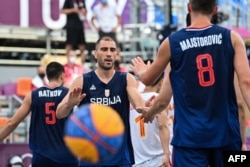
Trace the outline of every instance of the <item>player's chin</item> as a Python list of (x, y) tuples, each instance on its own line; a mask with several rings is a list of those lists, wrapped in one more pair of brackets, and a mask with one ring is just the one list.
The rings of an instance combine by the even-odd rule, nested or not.
[(114, 68), (114, 67), (113, 63), (105, 63), (104, 65), (104, 69), (109, 70)]

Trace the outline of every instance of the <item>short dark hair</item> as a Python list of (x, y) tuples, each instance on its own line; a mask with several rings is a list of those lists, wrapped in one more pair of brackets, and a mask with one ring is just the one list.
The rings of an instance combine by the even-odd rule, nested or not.
[[(191, 18), (190, 13), (187, 13), (186, 18), (186, 26), (190, 26), (191, 24)], [(211, 21), (212, 24), (217, 24), (218, 23), (217, 18), (218, 17), (217, 14), (215, 15), (213, 15)]]
[(115, 42), (116, 47), (116, 49), (118, 45), (116, 41), (117, 40), (115, 40), (112, 38), (108, 36), (104, 36), (100, 38), (96, 41), (96, 45), (95, 47), (96, 51), (99, 46), (100, 42), (101, 41), (111, 41)]
[(190, 13), (187, 13), (186, 18), (186, 26), (190, 26), (191, 24), (191, 18)]
[(189, 2), (191, 5), (193, 11), (196, 12), (200, 12), (204, 14), (211, 14), (216, 6), (217, 4), (217, 0), (189, 0)]
[(49, 81), (51, 80), (55, 80), (59, 79), (60, 76), (63, 72), (64, 74), (64, 69), (63, 65), (57, 62), (53, 61), (54, 62), (50, 62), (46, 67), (46, 74)]

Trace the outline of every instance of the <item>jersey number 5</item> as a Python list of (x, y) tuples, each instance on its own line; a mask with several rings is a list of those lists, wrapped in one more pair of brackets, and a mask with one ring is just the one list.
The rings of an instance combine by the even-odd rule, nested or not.
[(46, 103), (45, 104), (45, 110), (46, 116), (45, 120), (47, 124), (52, 125), (56, 123), (56, 114), (55, 110), (54, 110), (51, 108), (55, 106), (55, 103), (53, 102), (48, 102)]
[[(214, 72), (213, 68), (213, 64), (212, 57), (210, 54), (201, 54), (196, 57), (196, 61), (198, 70), (198, 74), (199, 84), (204, 87), (210, 86), (214, 84), (215, 80)], [(208, 79), (205, 80), (205, 74), (208, 74)], [(206, 62), (207, 65), (205, 66), (203, 62)]]

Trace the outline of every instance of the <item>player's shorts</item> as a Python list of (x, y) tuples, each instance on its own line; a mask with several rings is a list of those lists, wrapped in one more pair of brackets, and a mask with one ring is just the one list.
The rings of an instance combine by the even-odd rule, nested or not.
[[(78, 167), (78, 163), (77, 161), (73, 163), (69, 162), (70, 163), (61, 162), (63, 163), (58, 163), (47, 158), (38, 154), (33, 154), (32, 161), (32, 167)], [(71, 161), (70, 159), (69, 161)]]
[(105, 166), (101, 165), (86, 165), (82, 166), (79, 167), (131, 167), (131, 165), (103, 165)]
[(162, 163), (163, 155), (158, 155), (160, 156), (156, 156), (151, 159), (138, 164), (133, 165), (133, 167), (159, 167)]
[(172, 162), (174, 167), (181, 167), (185, 166), (190, 167), (206, 167), (210, 166), (215, 167), (223, 167), (224, 165), (223, 152), (227, 150), (234, 151), (240, 151), (242, 143), (240, 142), (236, 142), (238, 143), (228, 145), (223, 147), (213, 148), (194, 148), (184, 147), (174, 146), (173, 149)]
[(66, 31), (66, 44), (70, 44), (74, 47), (78, 47), (79, 44), (81, 44), (85, 45), (86, 43), (85, 38), (85, 34), (84, 29), (80, 28), (67, 28)]

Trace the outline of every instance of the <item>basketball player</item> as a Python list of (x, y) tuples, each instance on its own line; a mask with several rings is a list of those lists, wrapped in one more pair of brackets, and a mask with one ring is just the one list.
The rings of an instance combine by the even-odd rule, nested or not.
[[(246, 139), (246, 112), (249, 112), (243, 98), (241, 93), (240, 90), (237, 77), (235, 74), (234, 80), (234, 84), (237, 100), (238, 111), (239, 117), (240, 127), (240, 131), (242, 142), (242, 150), (247, 150)], [(186, 16), (186, 22), (187, 26), (190, 26), (191, 24), (191, 19), (190, 14), (189, 12)], [(211, 20), (211, 23), (216, 24), (217, 22), (216, 15), (214, 15)]]
[[(165, 166), (171, 166), (170, 159), (169, 138), (170, 134), (169, 133), (167, 112), (167, 108), (157, 115), (157, 118), (154, 119), (152, 124), (145, 124), (139, 113), (132, 107), (130, 110), (130, 120), (131, 136), (135, 159), (135, 163), (132, 167), (141, 167), (150, 166), (154, 167)], [(157, 96), (160, 89), (164, 74), (162, 74), (151, 86), (146, 86), (144, 90), (141, 94), (145, 101), (149, 99), (149, 98), (153, 96)]]
[[(71, 85), (69, 92), (66, 96), (58, 106), (57, 111), (57, 118), (63, 118), (69, 115), (69, 113), (74, 106), (79, 104), (80, 105), (88, 103), (94, 103), (106, 105), (110, 106), (118, 112), (124, 122), (125, 128), (125, 134), (123, 146), (117, 154), (113, 159), (101, 162), (96, 165), (102, 166), (106, 166), (110, 167), (115, 166), (130, 167), (134, 162), (134, 158), (132, 145), (131, 141), (129, 119), (129, 112), (130, 102), (134, 108), (141, 106), (145, 106), (145, 102), (140, 95), (137, 89), (137, 82), (134, 77), (134, 76), (129, 73), (121, 72), (114, 70), (114, 61), (116, 60), (117, 50), (117, 44), (112, 38), (108, 37), (102, 37), (96, 41), (96, 49), (94, 55), (97, 61), (97, 67), (95, 70), (85, 74), (75, 79)], [(87, 164), (82, 161), (81, 166), (91, 166), (91, 164)]]
[(157, 113), (167, 106), (171, 97), (171, 85), (172, 87), (175, 107), (174, 130), (174, 134), (172, 142), (173, 148), (173, 164), (175, 167), (184, 166), (212, 166), (219, 167), (224, 166), (223, 157), (224, 150), (241, 150), (241, 140), (236, 97), (234, 87), (234, 72), (236, 72), (238, 78), (241, 91), (248, 108), (250, 107), (250, 72), (246, 52), (245, 44), (241, 37), (235, 32), (211, 23), (210, 21), (212, 17), (218, 10), (216, 0), (190, 0), (188, 4), (188, 10), (191, 16), (191, 25), (178, 31), (167, 38), (160, 46), (155, 61), (149, 66), (145, 65), (141, 59), (137, 58), (132, 60), (134, 73), (147, 85), (153, 82), (166, 67), (171, 60), (171, 65), (170, 80), (171, 84), (164, 82), (158, 97), (151, 108), (141, 108), (145, 122), (151, 121)]
[(57, 120), (55, 112), (58, 104), (68, 92), (68, 88), (62, 87), (64, 80), (64, 67), (60, 64), (56, 62), (52, 62), (46, 66), (46, 74), (49, 81), (48, 87), (42, 87), (35, 90), (26, 95), (22, 104), (15, 114), (8, 122), (0, 131), (0, 141), (1, 141), (12, 132), (23, 119), (31, 112), (31, 119), (29, 133), (29, 145), (31, 150), (33, 154), (32, 161), (32, 167), (78, 167), (78, 162), (69, 151), (66, 147), (63, 140), (63, 129), (66, 119)]

